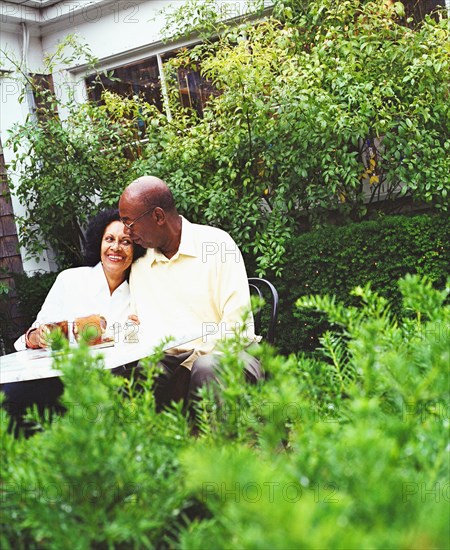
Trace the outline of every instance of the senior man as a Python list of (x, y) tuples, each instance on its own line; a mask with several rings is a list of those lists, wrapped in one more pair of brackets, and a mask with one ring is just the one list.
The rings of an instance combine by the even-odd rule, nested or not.
[[(145, 175), (132, 182), (121, 195), (119, 206), (120, 216), (126, 232), (134, 242), (148, 249), (146, 255), (133, 264), (130, 277), (131, 294), (140, 323), (140, 334), (167, 335), (194, 334), (200, 338), (166, 354), (162, 361), (163, 373), (158, 379), (155, 391), (157, 405), (159, 409), (171, 401), (195, 395), (200, 387), (216, 379), (216, 370), (218, 363), (217, 345), (220, 340), (233, 336), (241, 328), (243, 315), (250, 310), (250, 297), (246, 270), (241, 253), (233, 239), (223, 230), (210, 226), (194, 224), (179, 215), (170, 189), (160, 178)], [(243, 351), (246, 378), (253, 383), (264, 377), (259, 361)], [(251, 315), (243, 331), (248, 344), (258, 341), (254, 331), (254, 324)], [(180, 371), (182, 381), (180, 388)]]

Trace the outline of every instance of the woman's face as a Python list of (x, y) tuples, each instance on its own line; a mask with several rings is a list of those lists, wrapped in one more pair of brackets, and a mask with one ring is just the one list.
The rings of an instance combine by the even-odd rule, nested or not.
[(101, 244), (100, 258), (105, 272), (112, 275), (123, 274), (124, 278), (126, 270), (130, 267), (133, 259), (133, 244), (130, 238), (124, 232), (124, 225), (119, 221), (113, 221), (106, 227)]

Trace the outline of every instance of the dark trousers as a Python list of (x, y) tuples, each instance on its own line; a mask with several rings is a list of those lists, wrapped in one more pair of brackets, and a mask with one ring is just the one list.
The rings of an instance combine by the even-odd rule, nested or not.
[[(218, 379), (217, 371), (220, 363), (220, 357), (215, 354), (204, 355), (195, 360), (190, 370), (180, 364), (190, 356), (191, 351), (176, 355), (165, 354), (160, 363), (163, 371), (157, 378), (155, 388), (155, 398), (158, 411), (172, 401), (192, 402), (197, 398), (198, 391), (201, 387), (215, 383)], [(264, 378), (264, 373), (259, 361), (244, 350), (240, 356), (244, 363), (244, 373), (248, 382), (255, 383)]]
[(10, 416), (10, 421), (8, 429), (11, 433), (12, 431), (17, 438), (20, 430), (27, 437), (36, 431), (36, 426), (32, 423), (24, 420), (26, 410), (35, 406), (42, 417), (48, 412), (50, 419), (54, 413), (61, 414), (65, 411), (63, 406), (59, 403), (59, 399), (63, 393), (64, 388), (61, 380), (57, 377), (49, 378), (3, 384), (0, 388), (6, 396), (2, 406)]
[[(176, 355), (165, 354), (160, 363), (163, 372), (157, 377), (155, 384), (155, 393), (156, 409), (160, 410), (172, 402), (184, 401), (185, 403), (195, 400), (199, 389), (204, 385), (208, 385), (217, 381), (217, 370), (219, 363), (219, 356), (212, 354), (201, 356), (192, 364), (192, 371), (181, 365), (193, 353), (189, 351)], [(44, 415), (45, 411), (49, 412), (50, 418), (54, 413), (62, 414), (65, 410), (59, 401), (64, 389), (63, 384), (60, 378), (50, 378), (4, 384), (0, 388), (5, 394), (4, 408), (9, 414), (11, 418), (9, 429), (17, 436), (21, 429), (26, 437), (34, 433), (36, 426), (23, 420), (27, 409), (36, 406), (40, 415)], [(241, 357), (245, 365), (244, 370), (246, 378), (250, 383), (255, 383), (264, 377), (263, 371), (258, 360), (245, 352), (241, 352)], [(133, 374), (135, 379), (139, 380), (140, 367), (135, 363), (111, 370), (113, 374), (129, 378)]]

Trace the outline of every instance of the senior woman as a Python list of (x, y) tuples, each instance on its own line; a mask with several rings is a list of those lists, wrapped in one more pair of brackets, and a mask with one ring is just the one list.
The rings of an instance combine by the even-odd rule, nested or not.
[[(77, 319), (90, 316), (105, 319), (108, 327), (113, 329), (116, 337), (123, 331), (129, 319), (138, 322), (131, 309), (128, 277), (132, 262), (145, 254), (145, 249), (133, 243), (124, 232), (124, 226), (120, 220), (118, 209), (101, 210), (89, 223), (86, 234), (85, 266), (65, 270), (58, 275), (44, 302), (35, 322), (25, 335), (18, 339), (15, 344), (16, 349), (47, 347), (51, 324), (66, 320), (70, 326)], [(15, 434), (22, 426), (27, 436), (27, 425), (22, 421), (27, 408), (36, 405), (41, 413), (47, 408), (61, 411), (62, 407), (56, 404), (64, 389), (60, 378), (50, 378), (2, 385), (2, 389), (6, 396), (4, 406), (15, 422)]]
[(89, 223), (86, 234), (85, 266), (65, 270), (59, 274), (33, 324), (24, 337), (19, 338), (15, 344), (16, 349), (45, 347), (50, 329), (49, 325), (56, 322), (67, 321), (71, 324), (78, 318), (100, 315), (106, 319), (107, 327), (116, 332), (123, 331), (128, 319), (133, 313), (130, 308), (130, 296), (128, 279), (131, 263), (143, 255), (145, 250), (132, 242), (125, 232), (117, 210), (110, 209), (99, 212)]

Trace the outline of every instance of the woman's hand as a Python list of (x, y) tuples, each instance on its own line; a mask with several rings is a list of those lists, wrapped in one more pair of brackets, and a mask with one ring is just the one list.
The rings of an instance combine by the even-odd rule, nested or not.
[(49, 346), (48, 338), (50, 334), (50, 330), (47, 325), (43, 324), (38, 327), (39, 328), (29, 330), (26, 334), (26, 347), (33, 349), (45, 348)]
[(138, 316), (135, 314), (128, 315), (128, 319), (125, 325), (124, 342), (129, 343), (135, 343), (139, 342), (138, 335), (138, 327), (140, 323)]
[(50, 345), (50, 334), (55, 331), (66, 338), (68, 337), (68, 321), (61, 321), (63, 322), (42, 324), (35, 329), (30, 329), (26, 334), (26, 347), (34, 349), (45, 348)]

